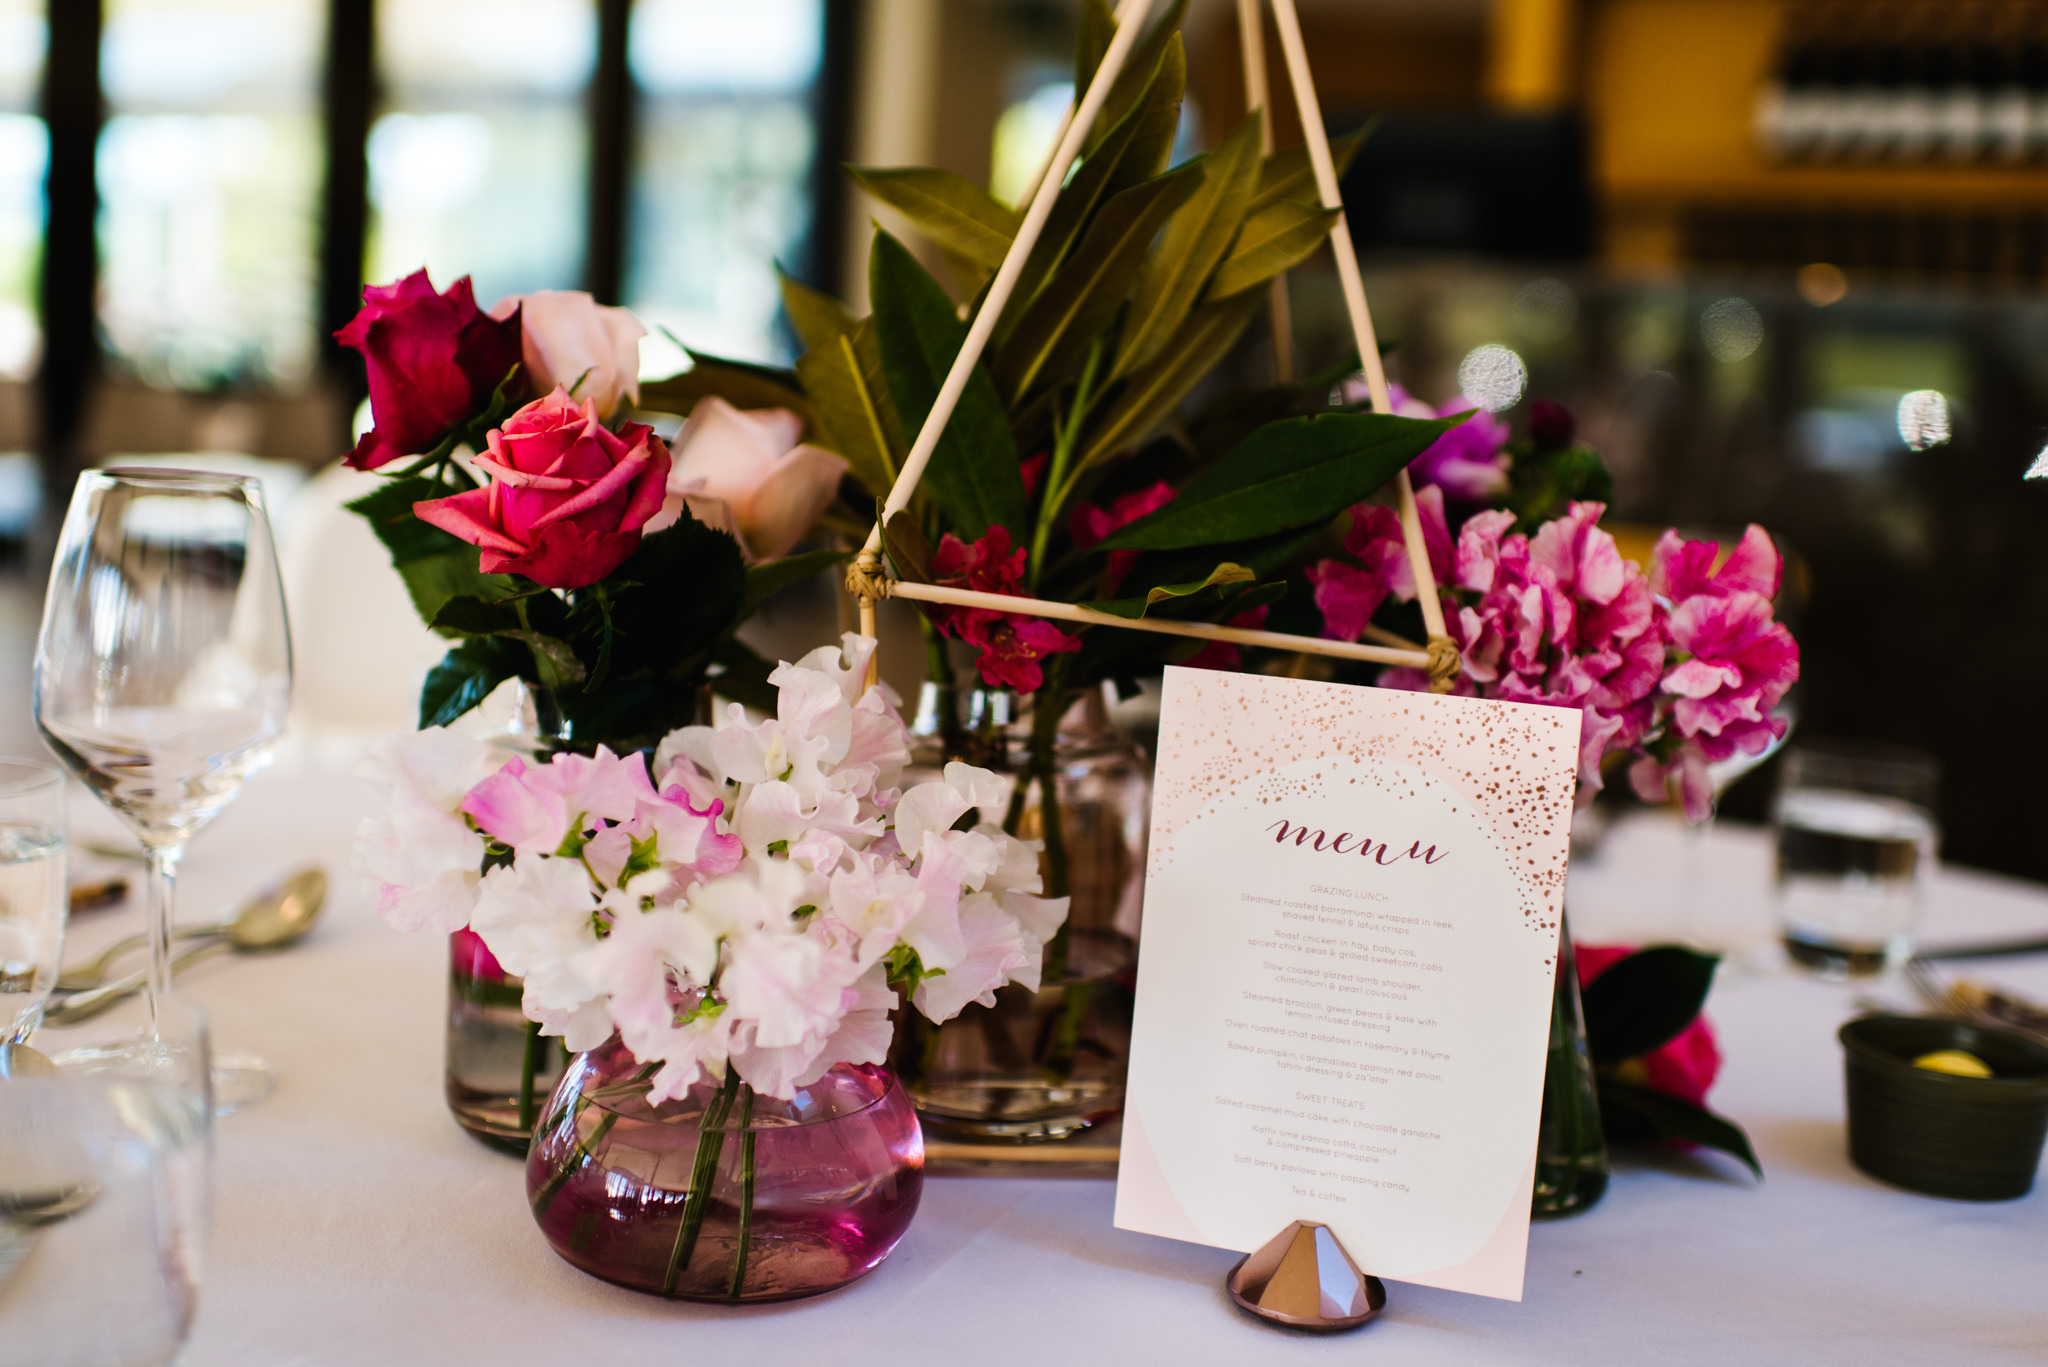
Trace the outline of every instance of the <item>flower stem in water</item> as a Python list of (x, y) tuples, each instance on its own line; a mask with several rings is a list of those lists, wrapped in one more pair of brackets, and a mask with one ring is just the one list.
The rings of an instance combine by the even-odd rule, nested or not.
[(720, 1090), (712, 1099), (700, 1123), (700, 1133), (682, 1220), (664, 1281), (662, 1295), (674, 1297), (681, 1272), (689, 1263), (706, 1217), (710, 1193), (723, 1143), (725, 1122), (742, 1083), (736, 1070), (728, 1065), (727, 1076)]
[(750, 1127), (754, 1096), (750, 1087), (744, 1089), (738, 1126), (741, 1137), (741, 1166), (742, 1190), (733, 1274), (728, 1295), (728, 1300), (737, 1301), (741, 1298), (750, 1250), (751, 1228), (754, 1210), (755, 1168), (755, 1134)]

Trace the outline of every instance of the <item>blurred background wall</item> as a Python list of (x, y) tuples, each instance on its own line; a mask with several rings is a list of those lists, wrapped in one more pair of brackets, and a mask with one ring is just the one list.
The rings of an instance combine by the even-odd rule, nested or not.
[[(2024, 479), (2048, 433), (2048, 16), (2031, 0), (1300, 0), (1331, 129), (1373, 128), (1344, 188), (1396, 377), (1434, 403), (1474, 383), (1475, 352), (1528, 398), (1563, 401), (1616, 470), (1616, 521), (1724, 534), (1759, 520), (1781, 537), (1799, 570), (1789, 611), (1806, 651), (1798, 729), (1909, 742), (1943, 757), (1948, 857), (2048, 878), (2041, 786), (2048, 732), (2034, 695), (2048, 657), (2048, 484)], [(1054, 0), (0, 0), (0, 545), (20, 589), (0, 632), (32, 627), (50, 521), (76, 468), (132, 454), (237, 453), (312, 468), (347, 448), (361, 370), (327, 339), (354, 312), (362, 287), (427, 265), (439, 285), (470, 273), (481, 301), (536, 288), (585, 288), (658, 326), (644, 353), (650, 373), (682, 366), (679, 346), (762, 361), (789, 358), (772, 263), (860, 302), (872, 205), (846, 190), (839, 162), (940, 164), (1014, 194), (1040, 159), (1071, 93), (1074, 4)], [(1190, 0), (1185, 25), (1191, 76), (1181, 147), (1197, 153), (1245, 114), (1232, 0)], [(1340, 361), (1345, 335), (1328, 262), (1314, 262), (1290, 283), (1303, 368)], [(1270, 38), (1280, 140), (1299, 137)], [(1770, 779), (1738, 785), (1730, 808), (1757, 814)], [(1250, 375), (1271, 363), (1256, 336), (1239, 365)], [(25, 646), (0, 663), (25, 688)]]

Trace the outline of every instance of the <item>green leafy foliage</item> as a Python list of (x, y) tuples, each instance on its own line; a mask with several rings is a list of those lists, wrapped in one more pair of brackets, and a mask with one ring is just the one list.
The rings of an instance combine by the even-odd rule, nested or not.
[(1540, 449), (1527, 438), (1510, 444), (1510, 506), (1517, 516), (1515, 530), (1528, 535), (1543, 522), (1562, 514), (1573, 501), (1612, 502), (1613, 478), (1597, 453), (1583, 444), (1572, 444), (1556, 449)]
[(1093, 609), (1134, 620), (1147, 616), (1151, 609), (1165, 603), (1187, 605), (1204, 594), (1219, 600), (1225, 588), (1255, 581), (1255, 573), (1244, 566), (1224, 561), (1201, 579), (1153, 586), (1140, 596), (1116, 600), (1091, 602), (1082, 605)]
[(821, 339), (797, 361), (796, 370), (813, 402), (823, 443), (847, 461), (851, 475), (870, 495), (881, 496), (891, 487), (908, 448), (889, 389), (873, 320), (864, 318), (850, 331)]
[(1711, 986), (1718, 958), (1674, 946), (1656, 946), (1631, 955), (1606, 968), (1581, 994), (1589, 1045), (1595, 1065), (1611, 1065), (1648, 1053), (1675, 1038), (1699, 1015)]
[[(908, 431), (923, 424), (968, 331), (943, 290), (896, 239), (878, 229), (873, 250), (870, 287), (883, 366), (892, 397)], [(1025, 495), (1016, 447), (1006, 412), (986, 369), (978, 363), (925, 471), (923, 485), (965, 539), (979, 538), (990, 525), (1021, 528), (1025, 521)]]
[(1205, 295), (1210, 300), (1224, 299), (1248, 291), (1297, 266), (1324, 243), (1340, 216), (1338, 211), (1289, 201), (1270, 205), (1247, 216), (1226, 258), (1216, 270)]
[(991, 272), (999, 268), (1021, 224), (1021, 215), (963, 176), (934, 168), (850, 168), (851, 177), (877, 199), (901, 212), (916, 228), (936, 244)]
[[(807, 349), (819, 347), (831, 340), (853, 330), (859, 322), (844, 304), (821, 291), (814, 289), (778, 268), (778, 283), (784, 311), (799, 339)], [(800, 368), (797, 373), (801, 382), (803, 378)], [(809, 393), (809, 385), (805, 381), (805, 391)]]
[[(1283, 202), (1296, 201), (1321, 209), (1322, 204), (1306, 143), (1276, 151), (1263, 165), (1255, 195), (1247, 210), (1251, 215)], [(1373, 130), (1373, 123), (1363, 128), (1331, 140), (1330, 147), (1334, 168), (1340, 180)]]
[(1111, 376), (1119, 377), (1146, 364), (1166, 348), (1197, 301), (1205, 282), (1229, 249), (1255, 187), (1260, 162), (1258, 117), (1249, 115), (1213, 152), (1193, 163), (1201, 169), (1201, 183), (1172, 216), (1157, 249), (1144, 261), (1121, 336)]
[(687, 416), (702, 397), (717, 396), (739, 409), (784, 408), (796, 412), (809, 428), (815, 426), (815, 415), (795, 372), (691, 352), (692, 368), (666, 379), (642, 382), (640, 408)]
[(1133, 373), (1092, 431), (1079, 464), (1085, 470), (1137, 444), (1176, 411), (1192, 389), (1229, 353), (1263, 303), (1249, 295), (1194, 310), (1159, 356)]
[[(1155, 73), (1179, 60), (1181, 87), (1185, 86), (1185, 62), (1179, 30), (1187, 0), (1176, 0), (1134, 45), (1116, 79), (1092, 131), (1082, 144), (1083, 156), (1089, 155), (1107, 139), (1099, 130), (1110, 128), (1141, 102)], [(1081, 41), (1089, 45), (1099, 33), (1102, 47), (1094, 50), (1094, 60), (1086, 62), (1086, 79), (1076, 79), (1077, 97), (1084, 94), (1094, 75), (1114, 29), (1113, 17), (1107, 33), (1099, 29), (1091, 33), (1085, 24)], [(1077, 58), (1077, 78), (1081, 63)]]
[(1610, 1076), (1601, 1079), (1597, 1090), (1603, 1128), (1609, 1140), (1673, 1140), (1687, 1142), (1729, 1154), (1743, 1163), (1759, 1178), (1764, 1174), (1745, 1132), (1734, 1123), (1684, 1099), (1641, 1084)]
[(497, 686), (530, 668), (530, 655), (517, 643), (503, 638), (485, 637), (465, 641), (450, 650), (427, 674), (421, 691), (419, 722), (420, 729), (449, 725), (483, 701)]
[(1376, 414), (1335, 414), (1321, 417), (1291, 419), (1263, 426), (1215, 465), (1194, 478), (1168, 506), (1112, 534), (1101, 543), (1103, 549), (1175, 549), (1264, 536), (1329, 519), (1372, 494), (1456, 423)]

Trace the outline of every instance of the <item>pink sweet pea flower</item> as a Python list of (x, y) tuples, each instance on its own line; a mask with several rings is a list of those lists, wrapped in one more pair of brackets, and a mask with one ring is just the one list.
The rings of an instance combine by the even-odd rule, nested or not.
[[(1043, 619), (976, 608), (935, 607), (929, 611), (939, 629), (980, 649), (978, 667), (986, 683), (1034, 692), (1043, 685), (1042, 659), (1048, 654), (1078, 651), (1082, 642)], [(1006, 528), (996, 524), (971, 546), (947, 532), (930, 565), (939, 584), (1020, 597), (1027, 552), (1021, 547), (1013, 548)]]
[(475, 460), (489, 480), (484, 486), (446, 498), (415, 503), (414, 515), (480, 548), (483, 573), (516, 573), (548, 588), (581, 589), (611, 573), (637, 549), (644, 525), (660, 510), (670, 461), (663, 441), (644, 425), (627, 423), (614, 435), (598, 419), (593, 401), (575, 404), (559, 388), (523, 408), (488, 436), (488, 450)]
[(593, 757), (556, 753), (547, 765), (532, 767), (517, 758), (470, 790), (461, 807), (485, 833), (522, 854), (553, 854), (571, 833), (590, 830), (602, 822), (622, 823), (637, 817), (642, 804), (657, 798), (638, 754), (618, 756), (600, 745)]
[[(1644, 1085), (1702, 1107), (1720, 1068), (1721, 1058), (1712, 1028), (1702, 1012), (1674, 1038), (1635, 1061), (1641, 1063)], [(1590, 985), (1611, 966), (1637, 951), (1634, 946), (1604, 946), (1579, 944), (1575, 948), (1581, 990)]]

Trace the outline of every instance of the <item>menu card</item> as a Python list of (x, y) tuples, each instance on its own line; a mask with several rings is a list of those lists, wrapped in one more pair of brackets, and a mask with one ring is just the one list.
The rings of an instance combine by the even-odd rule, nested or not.
[(1578, 711), (1301, 680), (1177, 668), (1166, 671), (1116, 1217), (1117, 1227), (1250, 1252), (1297, 1218), (1327, 1222), (1361, 1268), (1383, 1278), (1520, 1300), (1579, 740)]

